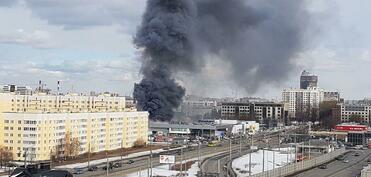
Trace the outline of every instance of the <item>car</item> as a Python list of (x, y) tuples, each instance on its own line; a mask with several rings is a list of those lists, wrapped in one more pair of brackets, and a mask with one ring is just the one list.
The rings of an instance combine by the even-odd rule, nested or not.
[[(109, 162), (108, 167), (109, 170), (113, 169), (113, 163), (111, 162)], [(105, 165), (104, 167), (103, 165), (103, 170), (107, 170), (107, 165)]]
[(354, 156), (360, 156), (360, 154), (359, 153), (355, 153)]
[(370, 158), (366, 161), (369, 163), (371, 163), (371, 158)]
[(126, 163), (129, 164), (133, 164), (134, 162), (134, 160), (130, 160)]
[(327, 165), (325, 164), (323, 164), (318, 167), (321, 169), (327, 169)]
[(98, 169), (98, 167), (96, 166), (92, 166), (88, 168), (88, 171), (97, 171)]
[(122, 167), (122, 163), (118, 162), (117, 162), (113, 164), (113, 168), (118, 168)]
[(342, 155), (337, 156), (335, 159), (338, 160), (344, 160), (346, 158)]
[(350, 161), (345, 159), (344, 158), (343, 163), (348, 163)]
[(74, 168), (73, 170), (73, 174), (77, 174), (78, 175), (79, 174), (83, 174), (84, 172), (83, 168)]

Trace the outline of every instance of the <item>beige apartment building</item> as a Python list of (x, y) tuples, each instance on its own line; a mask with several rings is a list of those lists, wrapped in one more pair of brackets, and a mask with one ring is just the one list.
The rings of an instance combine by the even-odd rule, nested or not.
[(90, 152), (97, 152), (117, 149), (123, 147), (132, 147), (135, 141), (140, 140), (147, 142), (148, 126), (148, 112), (139, 112), (132, 108), (125, 108), (125, 98), (104, 94), (97, 96), (87, 96), (74, 94), (62, 95), (48, 95), (44, 94), (24, 95), (19, 95), (12, 93), (0, 93), (0, 145), (5, 147), (12, 151), (15, 160), (24, 160), (23, 154), (27, 153), (26, 160), (38, 161), (49, 160), (52, 154), (63, 154), (63, 145), (66, 141), (66, 134), (68, 133), (71, 139), (76, 138), (79, 142), (79, 154)]

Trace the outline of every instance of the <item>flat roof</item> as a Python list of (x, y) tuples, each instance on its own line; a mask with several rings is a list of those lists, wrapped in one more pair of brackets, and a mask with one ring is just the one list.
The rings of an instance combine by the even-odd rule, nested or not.
[(229, 128), (233, 126), (232, 124), (173, 124), (166, 122), (152, 122), (152, 120), (149, 124), (149, 127), (152, 128), (185, 128), (189, 129), (212, 130), (224, 129)]

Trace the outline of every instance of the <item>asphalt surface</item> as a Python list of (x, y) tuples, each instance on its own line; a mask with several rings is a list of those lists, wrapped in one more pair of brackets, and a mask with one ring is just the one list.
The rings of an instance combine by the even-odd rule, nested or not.
[[(143, 157), (135, 158), (130, 159), (135, 161), (133, 162), (135, 163), (129, 164), (125, 163), (129, 160), (124, 161), (123, 167), (119, 168), (115, 168), (109, 171), (110, 176), (118, 176), (127, 174), (135, 172), (146, 169), (150, 166), (149, 159), (148, 155)], [(227, 151), (229, 150), (229, 143), (223, 143), (222, 146), (216, 147), (208, 147), (204, 145), (200, 150), (201, 159), (203, 155), (214, 154)], [(87, 171), (86, 171), (82, 174), (76, 174), (73, 176), (80, 177), (101, 176), (105, 176), (106, 172), (103, 168), (105, 165), (103, 164), (98, 166), (98, 170), (93, 172)], [(191, 150), (184, 150), (183, 155), (183, 160), (198, 158), (198, 154), (197, 147), (195, 149)], [(155, 157), (152, 158), (152, 166), (155, 167), (160, 165), (159, 162), (159, 157), (154, 155)], [(181, 158), (180, 159), (180, 154), (176, 153), (177, 154), (168, 154), (171, 155), (175, 155), (176, 157), (177, 163), (179, 163)], [(233, 145), (232, 148), (233, 150), (239, 149), (239, 145)]]
[[(205, 160), (202, 165), (202, 172), (207, 175), (212, 176), (217, 176), (221, 177), (228, 176), (227, 174), (227, 170), (228, 164), (230, 161), (230, 154), (231, 153), (227, 152), (222, 154), (214, 156)], [(254, 146), (262, 147), (266, 147), (268, 144), (260, 140), (269, 138), (269, 142), (271, 146), (278, 146), (278, 137), (279, 136), (266, 134), (267, 135), (259, 135), (255, 137), (254, 138)], [(236, 148), (232, 150), (232, 160), (243, 155), (250, 153), (251, 151), (247, 145), (248, 144), (244, 144), (242, 147), (242, 151), (240, 154), (239, 148)], [(283, 143), (282, 146), (284, 146)]]
[[(367, 161), (371, 156), (371, 150), (366, 149), (368, 150), (352, 150), (349, 153), (345, 154), (345, 159), (350, 162), (347, 162), (347, 163), (341, 160), (335, 160), (327, 164), (327, 168), (325, 169), (321, 169), (317, 167), (293, 176), (298, 177), (355, 177), (360, 175), (360, 171), (362, 170), (364, 166), (368, 164)], [(360, 154), (358, 155), (360, 156), (355, 156), (356, 153)]]
[[(203, 156), (221, 153), (227, 153), (227, 155), (216, 155), (215, 158), (209, 158), (215, 160), (206, 166), (206, 170), (207, 172), (211, 171), (215, 173), (217, 169), (217, 165), (211, 163), (217, 162), (221, 158), (221, 172), (224, 166), (222, 164), (226, 164), (229, 159), (229, 140), (226, 140), (221, 143), (221, 146), (213, 147), (207, 147), (205, 144), (201, 145), (200, 152), (198, 153), (198, 148), (196, 147), (192, 149), (185, 149), (183, 153), (183, 160), (197, 159), (200, 153), (202, 159)], [(148, 155), (143, 156), (124, 160), (123, 166), (119, 168), (116, 168), (109, 170), (109, 176), (113, 177), (117, 176), (121, 176), (149, 168), (150, 164)], [(79, 177), (100, 177), (106, 176), (106, 170), (103, 170), (103, 167), (107, 164), (101, 164), (96, 167), (98, 167), (98, 171), (88, 171), (85, 168), (83, 174), (74, 174), (74, 176)], [(254, 137), (257, 144), (263, 137), (276, 136), (277, 132), (272, 133), (265, 133), (265, 135), (260, 134)], [(152, 162), (152, 167), (159, 166), (159, 155), (153, 155)], [(251, 142), (247, 139), (242, 140), (242, 147), (244, 151), (248, 150), (247, 145)], [(240, 145), (238, 144), (233, 144), (232, 147), (233, 152), (239, 153)], [(175, 155), (177, 163), (179, 164), (180, 154), (175, 152), (167, 155)], [(127, 164), (128, 160), (134, 160), (134, 163), (130, 164)], [(269, 142), (274, 144), (274, 141)], [(240, 139), (236, 139), (237, 141)]]

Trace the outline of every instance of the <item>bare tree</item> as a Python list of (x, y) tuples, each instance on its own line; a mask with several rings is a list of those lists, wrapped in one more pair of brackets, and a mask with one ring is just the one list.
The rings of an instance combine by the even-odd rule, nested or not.
[(12, 160), (13, 160), (13, 154), (9, 149), (5, 147), (0, 145), (0, 168), (1, 168), (6, 164)]
[(141, 139), (137, 139), (134, 143), (134, 147), (136, 148), (140, 148), (145, 146), (146, 144), (144, 140), (140, 138)]
[(80, 151), (80, 143), (77, 137), (73, 138), (71, 137), (71, 133), (69, 132), (67, 132), (65, 136), (64, 151), (64, 156), (67, 157), (72, 157), (74, 158), (78, 156)]
[(71, 145), (72, 151), (72, 155), (74, 158), (78, 156), (80, 151), (80, 144), (82, 143), (80, 143), (78, 138), (76, 137), (72, 139), (72, 143)]

